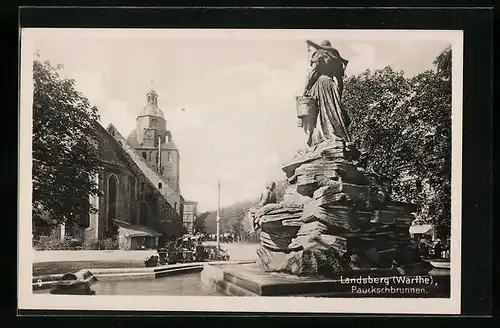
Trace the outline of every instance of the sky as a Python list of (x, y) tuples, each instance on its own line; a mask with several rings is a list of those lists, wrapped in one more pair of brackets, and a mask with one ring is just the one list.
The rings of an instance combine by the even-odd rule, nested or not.
[(414, 32), (389, 38), (390, 31), (363, 34), (338, 31), (306, 34), (282, 33), (241, 34), (237, 31), (221, 34), (191, 33), (184, 37), (168, 32), (113, 30), (90, 34), (83, 29), (62, 33), (46, 32), (38, 34), (34, 46), (44, 60), (65, 66), (60, 75), (75, 79), (76, 86), (99, 110), (102, 126), (107, 127), (111, 122), (126, 138), (135, 127), (135, 119), (146, 103), (146, 92), (153, 86), (159, 95), (158, 104), (165, 114), (167, 125), (180, 152), (180, 185), (183, 198), (199, 202), (199, 211), (214, 209), (217, 205), (217, 180), (221, 181), (221, 206), (257, 197), (267, 181), (285, 179), (281, 169), (305, 143), (305, 134), (296, 126), (295, 97), (302, 93), (308, 66), (306, 38), (318, 42), (328, 38), (348, 62), (346, 75), (357, 74), (367, 69), (379, 69), (389, 65), (410, 77), (433, 67), (432, 63), (436, 56), (450, 44), (446, 38), (423, 37)]

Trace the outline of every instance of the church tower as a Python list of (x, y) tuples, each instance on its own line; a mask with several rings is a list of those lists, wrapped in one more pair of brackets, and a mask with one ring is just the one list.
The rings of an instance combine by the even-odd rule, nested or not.
[(179, 152), (173, 141), (171, 132), (167, 130), (167, 121), (162, 110), (158, 107), (158, 93), (152, 88), (146, 93), (146, 103), (136, 119), (136, 129), (132, 131), (127, 140), (127, 142), (139, 152), (149, 165), (166, 178), (174, 189), (179, 190), (179, 167), (180, 157)]
[(164, 115), (162, 111), (158, 106), (158, 96), (155, 90), (151, 89), (146, 95), (146, 104), (136, 120), (138, 142), (146, 147), (153, 147), (158, 141), (158, 137), (164, 144), (166, 133), (166, 120), (164, 119)]

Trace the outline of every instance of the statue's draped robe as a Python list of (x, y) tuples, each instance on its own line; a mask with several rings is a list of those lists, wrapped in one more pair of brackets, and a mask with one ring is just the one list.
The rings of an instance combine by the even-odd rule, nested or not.
[(318, 113), (312, 113), (308, 118), (303, 120), (302, 125), (308, 134), (308, 145), (315, 145), (329, 139), (340, 138), (346, 141), (352, 141), (347, 129), (350, 123), (350, 120), (346, 112), (341, 105), (341, 99), (343, 88), (343, 78), (345, 65), (342, 59), (325, 50), (320, 49), (315, 52), (311, 59), (311, 69), (306, 84), (305, 93), (317, 101), (318, 109)]

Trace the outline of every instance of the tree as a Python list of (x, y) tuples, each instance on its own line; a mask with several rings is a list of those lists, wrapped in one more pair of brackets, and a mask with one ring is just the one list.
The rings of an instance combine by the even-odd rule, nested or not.
[(391, 179), (393, 184), (393, 196), (395, 200), (414, 203), (421, 212), (428, 213), (427, 220), (435, 223), (442, 235), (448, 235), (451, 215), (451, 56), (451, 48), (446, 48), (434, 61), (435, 69), (424, 72), (412, 78), (406, 78), (402, 72), (397, 72), (389, 67), (372, 72), (368, 70), (361, 74), (346, 79), (343, 102), (351, 117), (351, 132), (362, 148), (367, 152), (368, 168)]
[(416, 94), (413, 105), (419, 109), (417, 119), (422, 123), (418, 125), (419, 129), (419, 134), (423, 135), (412, 162), (412, 172), (423, 180), (429, 188), (423, 203), (425, 209), (430, 214), (429, 219), (437, 226), (438, 232), (441, 236), (447, 236), (450, 230), (451, 208), (451, 164), (452, 124), (451, 120), (452, 108), (452, 72), (451, 68), (452, 54), (450, 46), (438, 56), (434, 62), (437, 71), (430, 71), (417, 75), (412, 81)]
[(198, 233), (207, 233), (206, 226), (206, 220), (210, 212), (204, 212), (196, 216), (194, 223), (194, 230)]
[[(259, 199), (260, 198), (250, 199), (251, 200), (240, 201), (225, 207), (221, 208), (220, 217), (221, 218), (220, 225), (220, 229), (221, 233), (232, 233), (239, 235), (249, 230), (248, 222), (245, 221), (250, 208), (258, 203)], [(212, 211), (204, 213), (204, 228), (206, 232), (212, 234), (216, 233), (216, 211)], [(277, 201), (282, 202), (285, 193), (285, 189), (290, 185), (287, 180), (276, 181), (275, 193)]]
[(98, 211), (89, 203), (89, 195), (98, 195), (98, 184), (91, 178), (99, 171), (99, 137), (96, 123), (99, 119), (96, 107), (91, 106), (88, 100), (79, 92), (75, 88), (74, 80), (61, 78), (59, 74), (62, 65), (53, 66), (49, 61), (41, 62), (38, 53), (33, 65), (34, 92), (33, 101), (33, 223), (42, 220), (50, 225), (61, 223), (81, 222), (89, 213)]

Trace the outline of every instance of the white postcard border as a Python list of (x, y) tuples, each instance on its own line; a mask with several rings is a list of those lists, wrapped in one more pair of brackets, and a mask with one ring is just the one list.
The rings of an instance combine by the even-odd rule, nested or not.
[[(127, 310), (150, 311), (203, 311), (315, 313), (379, 313), (402, 314), (460, 314), (461, 298), (461, 216), (462, 136), (463, 62), (463, 31), (399, 30), (385, 30), (383, 34), (378, 30), (238, 30), (164, 29), (160, 30), (142, 29), (126, 29), (127, 33), (122, 33), (124, 29), (68, 29), (24, 28), (21, 34), (21, 68), (19, 157), (18, 252), (18, 309), (70, 310)], [(68, 35), (89, 38), (239, 38), (278, 39), (282, 38), (307, 39), (347, 39), (351, 40), (373, 38), (388, 40), (398, 38), (421, 40), (448, 40), (452, 45), (452, 192), (451, 249), (451, 295), (450, 299), (374, 298), (334, 298), (262, 297), (258, 298), (205, 296), (201, 297), (174, 296), (81, 296), (33, 294), (31, 285), (34, 251), (31, 245), (32, 234), (31, 219), (32, 189), (32, 157), (32, 103), (33, 89), (32, 70), (33, 56), (35, 48), (34, 43), (37, 38), (49, 38), (68, 37)]]

